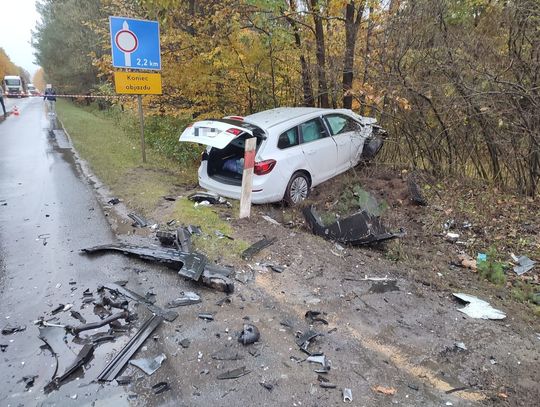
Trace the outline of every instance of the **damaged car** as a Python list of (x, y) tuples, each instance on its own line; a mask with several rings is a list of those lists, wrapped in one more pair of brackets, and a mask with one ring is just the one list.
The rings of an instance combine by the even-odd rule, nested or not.
[(307, 198), (312, 188), (340, 174), (357, 165), (362, 161), (372, 159), (382, 147), (385, 131), (375, 124), (377, 119), (360, 116), (349, 109), (331, 109), (296, 107), (281, 107), (242, 117), (238, 116), (229, 116), (222, 119), (204, 120), (193, 123), (185, 129), (179, 138), (179, 142), (192, 142), (208, 146), (203, 154), (198, 176), (200, 186), (228, 198), (240, 199), (244, 162), (245, 141), (249, 138), (256, 137), (256, 149), (252, 193), (252, 203), (259, 204), (283, 201), (291, 205), (296, 205)]

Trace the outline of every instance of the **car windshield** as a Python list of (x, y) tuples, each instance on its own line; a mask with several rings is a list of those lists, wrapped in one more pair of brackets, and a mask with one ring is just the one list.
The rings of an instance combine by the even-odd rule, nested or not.
[(6, 79), (5, 81), (8, 86), (19, 86), (20, 84), (20, 80), (18, 79)]

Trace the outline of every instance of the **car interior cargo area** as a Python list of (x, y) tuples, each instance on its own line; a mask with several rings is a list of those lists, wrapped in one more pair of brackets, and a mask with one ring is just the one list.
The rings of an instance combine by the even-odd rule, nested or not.
[[(208, 164), (207, 166), (208, 176), (220, 182), (232, 185), (241, 185), (244, 165), (244, 158), (245, 140), (251, 135), (244, 133), (240, 135), (223, 149), (211, 148), (208, 157)], [(257, 150), (261, 142), (261, 139), (257, 138)]]

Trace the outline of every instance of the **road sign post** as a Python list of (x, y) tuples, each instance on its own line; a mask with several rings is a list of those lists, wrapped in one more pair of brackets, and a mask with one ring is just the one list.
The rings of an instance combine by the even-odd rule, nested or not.
[[(159, 23), (155, 21), (143, 20), (109, 16), (111, 42), (112, 62), (114, 68), (127, 68), (137, 70), (161, 70), (161, 63), (159, 29)], [(116, 71), (114, 75), (116, 92), (122, 94), (137, 94), (139, 120), (140, 120), (141, 143), (142, 161), (146, 164), (145, 138), (144, 133), (144, 116), (142, 102), (142, 94), (149, 94), (157, 95), (162, 94), (161, 75), (157, 73), (148, 73), (120, 72)]]

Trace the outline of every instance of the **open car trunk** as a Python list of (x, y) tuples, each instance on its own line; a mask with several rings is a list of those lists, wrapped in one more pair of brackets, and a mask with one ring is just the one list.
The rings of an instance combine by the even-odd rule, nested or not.
[[(241, 185), (244, 165), (244, 158), (245, 140), (252, 136), (248, 134), (243, 134), (234, 140), (222, 149), (212, 147), (208, 153), (207, 162), (207, 169), (209, 177), (223, 183), (234, 185)], [(260, 145), (261, 139), (257, 139), (257, 150)]]
[(235, 185), (241, 185), (243, 169), (244, 159), (245, 140), (252, 137), (257, 137), (257, 150), (266, 137), (262, 129), (258, 127), (240, 120), (227, 118), (218, 120), (208, 120), (197, 122), (184, 130), (179, 140), (182, 142), (193, 142), (206, 145), (210, 147), (202, 158), (207, 160), (207, 170), (210, 177), (220, 182)]

